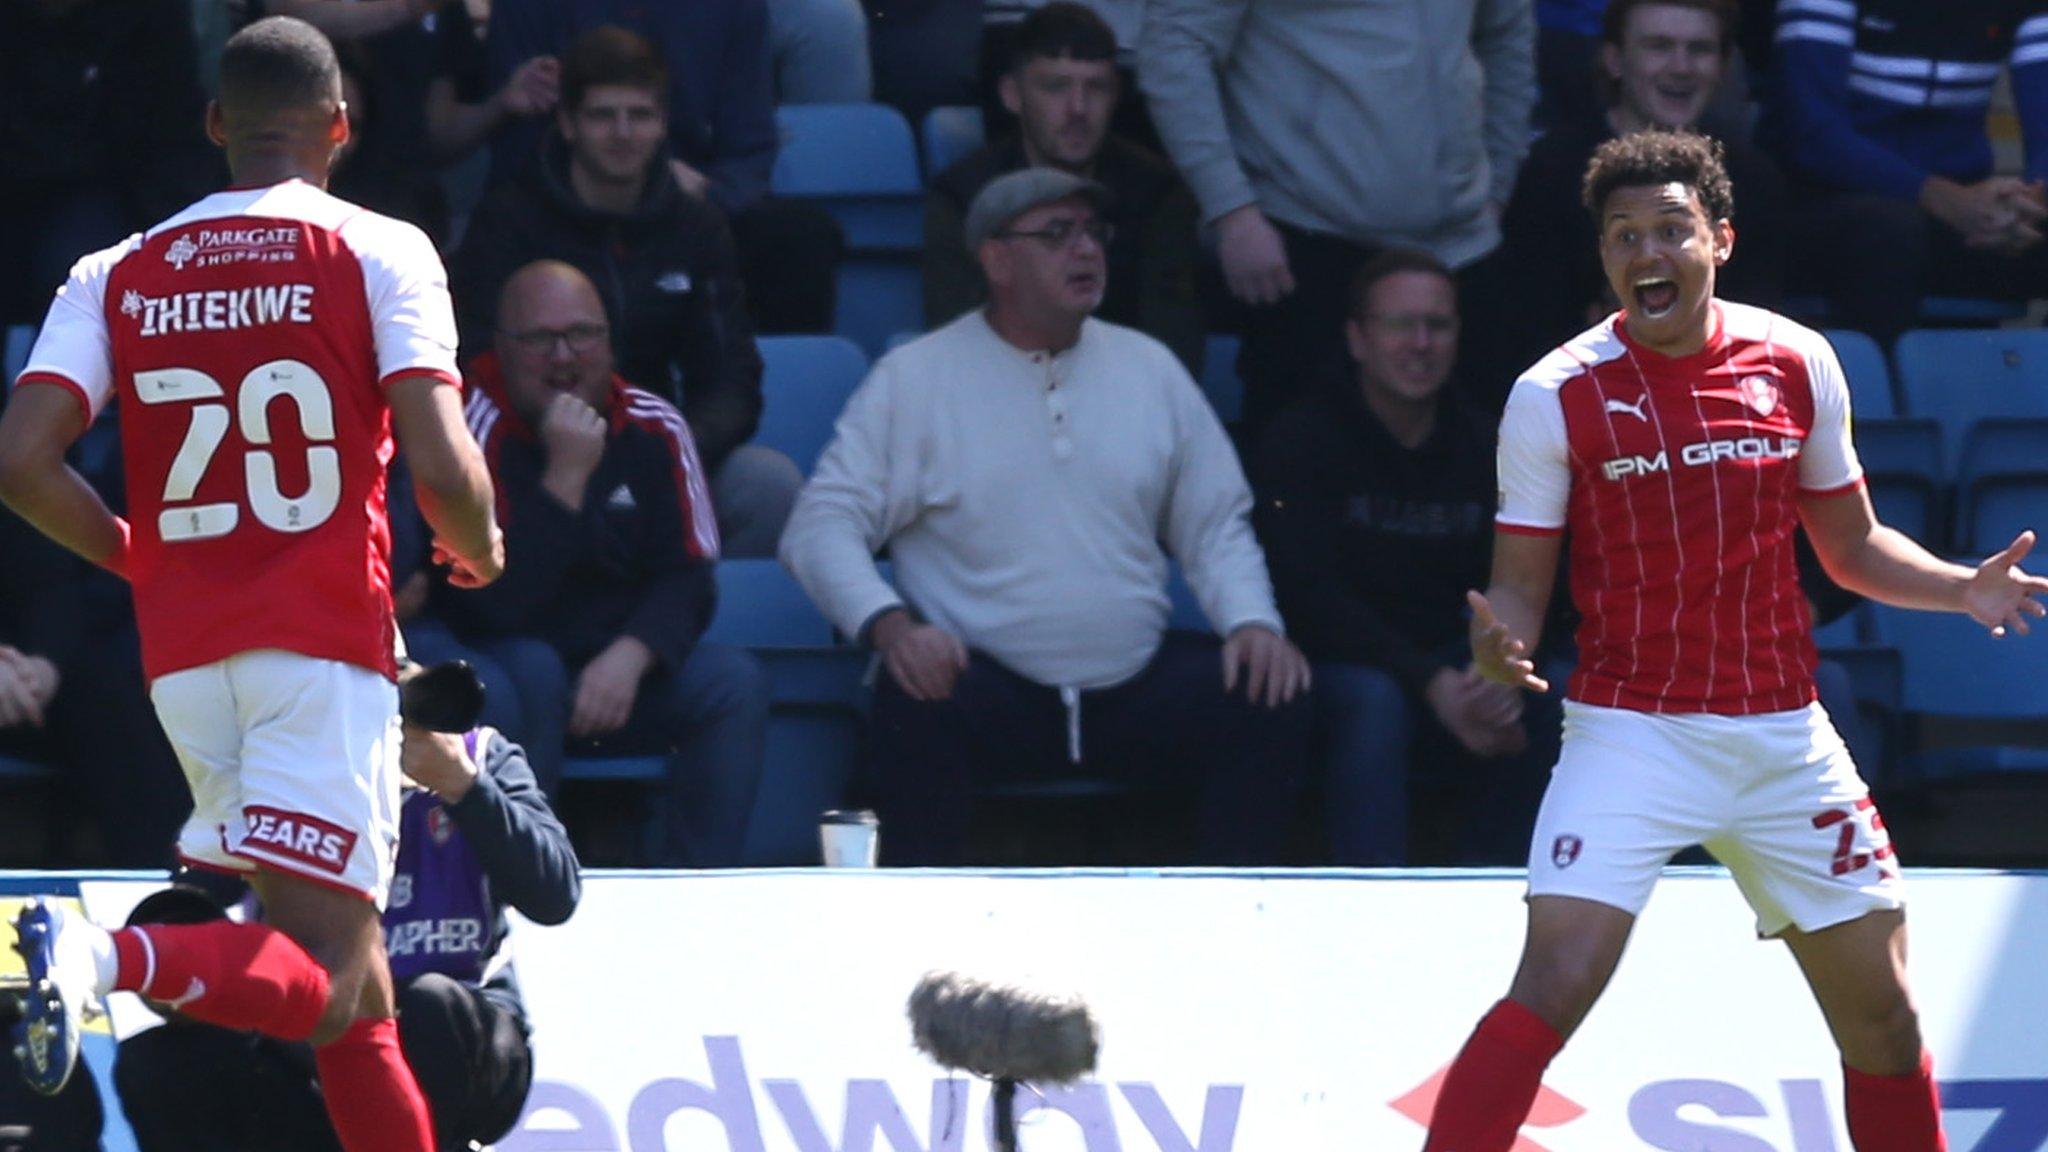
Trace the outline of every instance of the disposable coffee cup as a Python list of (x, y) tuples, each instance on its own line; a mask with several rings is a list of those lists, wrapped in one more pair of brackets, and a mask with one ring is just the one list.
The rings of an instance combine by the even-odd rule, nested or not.
[(829, 810), (820, 816), (820, 839), (823, 862), (826, 867), (841, 868), (873, 868), (877, 866), (879, 823), (875, 813), (869, 810)]

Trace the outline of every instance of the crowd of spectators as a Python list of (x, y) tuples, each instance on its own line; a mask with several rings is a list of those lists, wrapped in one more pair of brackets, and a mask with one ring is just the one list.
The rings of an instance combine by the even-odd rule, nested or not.
[[(418, 524), (394, 524), (399, 617), (417, 656), (471, 659), (490, 687), (490, 722), (523, 745), (542, 794), (561, 789), (565, 756), (641, 752), (670, 757), (652, 863), (741, 865), (750, 821), (808, 822), (761, 793), (771, 685), (747, 650), (708, 642), (720, 558), (779, 556), (844, 640), (876, 654), (863, 763), (846, 799), (882, 811), (886, 863), (970, 863), (976, 800), (1070, 777), (1190, 802), (1189, 857), (1205, 862), (1518, 863), (1557, 736), (1557, 702), (1478, 681), (1467, 665), (1463, 589), (1484, 584), (1492, 535), (1494, 418), (1520, 368), (1612, 309), (1578, 188), (1588, 155), (1607, 138), (1654, 125), (1718, 136), (1735, 186), (1737, 246), (1723, 294), (1889, 339), (1914, 324), (1924, 295), (2048, 296), (2048, 2), (1888, 0), (1051, 0), (20, 0), (0, 6), (1, 322), (33, 326), (72, 259), (166, 216), (225, 177), (203, 133), (209, 31), (279, 12), (314, 22), (342, 49), (354, 134), (334, 191), (425, 228), (446, 253), (463, 339), (470, 419), (497, 481), (510, 558), (501, 583), (465, 593), (436, 578)], [(773, 195), (777, 104), (872, 100), (905, 110), (988, 103), (989, 143), (928, 177), (921, 282), (929, 331), (880, 358), (813, 473), (753, 440), (767, 399), (757, 333), (830, 332), (845, 239), (823, 207)], [(0, 753), (58, 764), (115, 865), (166, 863), (185, 792), (148, 707), (125, 590), (0, 513)], [(1244, 411), (1227, 429), (1196, 386), (1208, 333), (1238, 332)], [(75, 463), (116, 507), (122, 494), (111, 408)], [(1989, 110), (2007, 79), (2026, 155), (2017, 175), (1996, 170)], [(1170, 628), (1176, 568), (1213, 635)]]

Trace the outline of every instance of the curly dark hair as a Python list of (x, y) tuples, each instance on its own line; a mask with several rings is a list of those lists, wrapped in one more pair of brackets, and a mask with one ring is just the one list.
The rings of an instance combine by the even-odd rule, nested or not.
[(1616, 188), (1677, 183), (1685, 184), (1699, 197), (1710, 220), (1732, 220), (1734, 207), (1732, 187), (1723, 163), (1723, 148), (1717, 140), (1692, 132), (1652, 129), (1628, 134), (1601, 144), (1589, 163), (1582, 186), (1582, 202), (1597, 218), (1602, 215), (1606, 201)]

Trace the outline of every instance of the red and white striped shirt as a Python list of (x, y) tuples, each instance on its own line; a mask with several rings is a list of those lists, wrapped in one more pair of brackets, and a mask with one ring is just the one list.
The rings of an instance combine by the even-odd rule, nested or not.
[(1822, 335), (1765, 310), (1715, 300), (1713, 334), (1699, 353), (1670, 358), (1633, 343), (1619, 313), (1552, 352), (1517, 381), (1501, 423), (1498, 468), (1502, 488), (1496, 524), (1504, 532), (1551, 534), (1568, 530), (1572, 596), (1583, 617), (1577, 636), (1580, 659), (1567, 695), (1585, 703), (1659, 713), (1757, 714), (1801, 707), (1815, 699), (1810, 616), (1797, 576), (1794, 551), (1798, 495), (1842, 492), (1862, 484), (1862, 472), (1851, 443), (1848, 391), (1837, 359)]
[(300, 180), (209, 195), (150, 230), (79, 261), (54, 302), (20, 379), (66, 386), (91, 416), (118, 402), (132, 539), (126, 568), (132, 581), (146, 672), (153, 678), (260, 647), (344, 661), (395, 676), (385, 481), (393, 446), (384, 387), (401, 376), (425, 375), (458, 384), (455, 325), (442, 264), (430, 240), (414, 226), (361, 209)]

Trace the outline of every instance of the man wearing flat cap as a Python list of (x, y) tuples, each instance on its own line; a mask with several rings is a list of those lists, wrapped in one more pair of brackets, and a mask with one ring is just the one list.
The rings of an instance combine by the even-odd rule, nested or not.
[[(1090, 317), (1105, 291), (1103, 188), (1071, 173), (1032, 167), (991, 180), (969, 205), (963, 233), (989, 284), (988, 304), (882, 357), (848, 406), (782, 537), (781, 557), (829, 619), (879, 652), (869, 783), (885, 828), (885, 864), (967, 864), (970, 802), (1002, 784), (1053, 777), (1097, 777), (1190, 794), (1197, 810), (1197, 863), (1272, 864), (1292, 818), (1307, 732), (1308, 664), (1284, 635), (1264, 560), (1249, 525), (1249, 488), (1221, 424), (1180, 362), (1153, 337)], [(1169, 563), (1177, 562), (1215, 635), (1169, 631)], [(886, 548), (893, 559), (895, 587), (881, 577), (872, 558)]]

